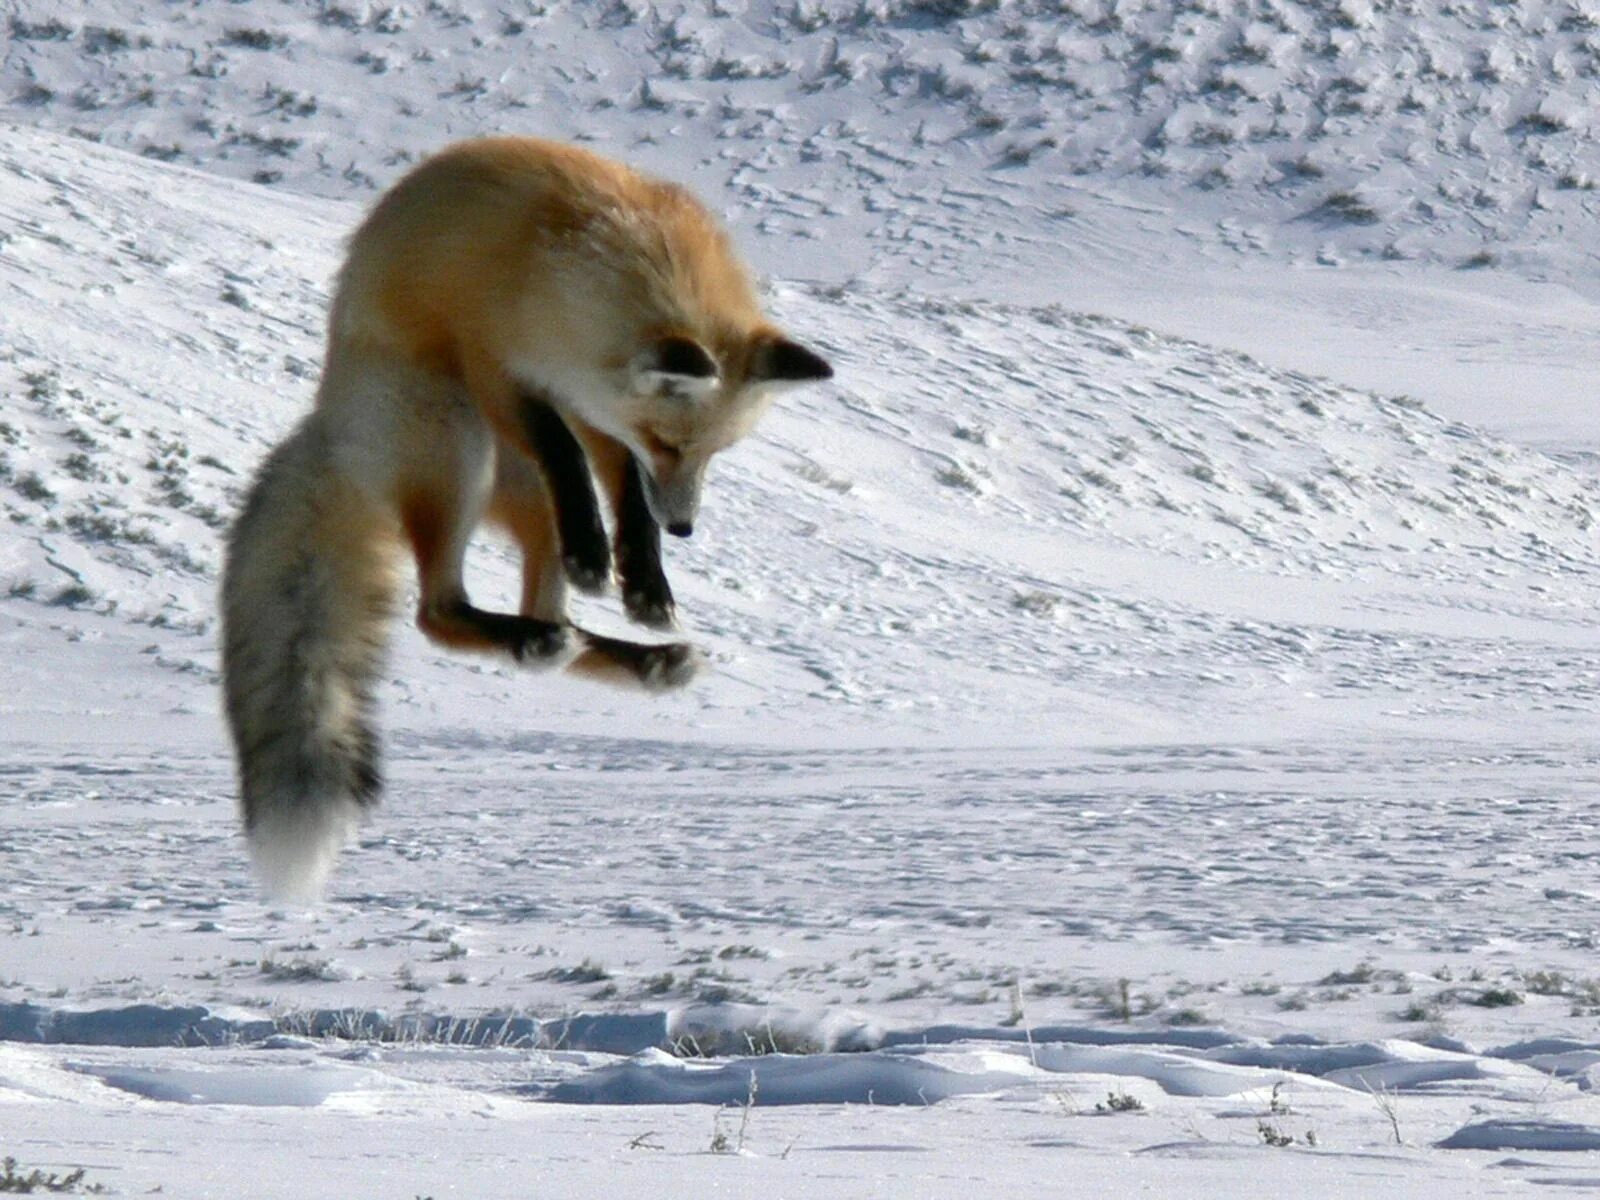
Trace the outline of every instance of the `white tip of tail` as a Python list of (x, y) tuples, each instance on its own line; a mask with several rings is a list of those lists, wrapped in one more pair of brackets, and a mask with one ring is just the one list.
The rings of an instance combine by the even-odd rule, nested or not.
[(352, 836), (358, 824), (359, 807), (353, 802), (343, 798), (325, 803), (271, 806), (259, 814), (249, 832), (250, 849), (256, 872), (269, 899), (278, 902), (312, 905), (320, 900), (340, 850)]

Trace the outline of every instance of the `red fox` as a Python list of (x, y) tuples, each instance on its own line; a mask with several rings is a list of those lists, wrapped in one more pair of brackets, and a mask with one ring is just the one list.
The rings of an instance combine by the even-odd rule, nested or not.
[[(673, 602), (660, 565), (659, 526), (680, 537), (692, 533), (708, 459), (748, 432), (782, 386), (831, 377), (827, 362), (771, 325), (724, 230), (685, 190), (581, 149), (531, 138), (503, 137), (462, 142), (423, 162), (382, 197), (352, 238), (331, 306), (325, 364), (313, 410), (263, 464), (228, 540), (222, 586), (222, 655), (227, 717), (237, 753), (244, 821), (255, 865), (270, 895), (304, 899), (319, 895), (340, 847), (381, 790), (373, 698), (399, 582), (398, 555), (409, 548), (419, 572), (418, 626), (433, 641), (651, 688), (679, 687), (695, 672), (696, 654), (685, 642), (648, 645), (597, 636), (567, 622), (566, 583), (597, 591), (609, 580), (611, 555), (590, 479), (591, 466), (611, 501), (624, 603), (635, 620), (670, 628)], [(519, 614), (490, 613), (470, 603), (463, 584), (463, 559), (472, 531), (486, 519), (506, 529), (522, 550), (524, 580)]]

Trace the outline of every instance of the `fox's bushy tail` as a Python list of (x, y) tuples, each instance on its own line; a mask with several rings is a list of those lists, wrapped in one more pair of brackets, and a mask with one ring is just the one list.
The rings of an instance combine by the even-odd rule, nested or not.
[(336, 857), (364, 810), (375, 804), (381, 789), (378, 743), (373, 718), (375, 685), (384, 660), (395, 592), (394, 536), (375, 507), (337, 476), (325, 437), (313, 416), (271, 454), (258, 475), (228, 541), (222, 586), (222, 657), (227, 717), (236, 749), (244, 821), (255, 866), (268, 893), (277, 899), (306, 900), (319, 896)]

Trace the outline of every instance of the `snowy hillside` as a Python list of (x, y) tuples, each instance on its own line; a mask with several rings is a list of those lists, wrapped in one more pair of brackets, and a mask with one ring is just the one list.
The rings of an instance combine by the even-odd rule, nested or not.
[[(1592, 140), (1600, 13), (1581, 0), (1521, 4), (1264, 0), (1242, 5), (1094, 0), (806, 0), (773, 4), (420, 4), (285, 0), (246, 9), (103, 3), (73, 18), (45, 0), (20, 0), (3, 61), (9, 113), (92, 135), (130, 152), (328, 196), (377, 187), (430, 136), (533, 126), (565, 137), (650, 147), (643, 155), (682, 165), (685, 138), (706, 181), (728, 182), (744, 220), (833, 242), (840, 224), (891, 242), (913, 227), (861, 219), (889, 194), (945, 204), (970, 238), (1039, 229), (1040, 212), (998, 213), (978, 197), (1113, 182), (1130, 195), (1181, 206), (1189, 221), (1231, 220), (1233, 237), (1331, 254), (1434, 258), (1452, 265), (1482, 256), (1593, 272), (1593, 245), (1560, 245), (1595, 218), (1600, 156)], [(1063, 240), (1076, 236), (1068, 201), (1056, 215)], [(949, 259), (976, 247), (933, 247)]]
[(1562, 449), (1576, 436), (1561, 412), (1590, 405), (1590, 375), (1566, 350), (1600, 336), (1595, 277), (1600, 158), (1593, 135), (1600, 12), (1587, 0), (1372, 3), (1259, 0), (1243, 5), (1137, 0), (729, 0), (706, 4), (326, 0), (180, 5), (141, 0), (15, 0), (0, 45), (0, 116), (288, 192), (367, 199), (421, 152), (455, 136), (503, 130), (579, 139), (691, 182), (727, 212), (761, 266), (789, 279), (863, 283), (1096, 311), (1244, 349), (1282, 368), (1311, 370), (1380, 391), (1426, 395), (1455, 416)]
[[(858, 711), (898, 712), (892, 735), (1004, 729), (1024, 745), (1125, 735), (1125, 723), (1177, 737), (1202, 694), (1216, 721), (1270, 704), (1287, 718), (1385, 723), (1394, 713), (1594, 712), (1593, 649), (1586, 627), (1597, 598), (1596, 485), (1587, 478), (1433, 416), (1411, 399), (1375, 397), (1114, 322), (1059, 311), (928, 300), (866, 289), (780, 286), (774, 307), (842, 365), (840, 386), (787, 400), (760, 439), (720, 463), (704, 536), (671, 550), (690, 623), (731, 665), (697, 697), (713, 713), (783, 712), (784, 734), (861, 726)], [(14, 218), (0, 267), (9, 293), (4, 489), (14, 537), (7, 546), (7, 588), (36, 622), (67, 610), (165, 632), (157, 658), (208, 673), (219, 534), (264, 449), (304, 410), (314, 383), (326, 281), (356, 209), (314, 213), (306, 204), (16, 130), (5, 203)], [(1418, 685), (1447, 679), (1491, 648), (1501, 667), (1469, 693)], [(509, 558), (489, 551), (484, 586), (503, 603), (515, 588)], [(527, 684), (496, 668), (507, 700)], [(694, 700), (667, 703), (674, 725)]]
[[(126, 1194), (278, 1196), (292, 1167), (299, 1195), (954, 1195), (1113, 1194), (1457, 1197), (1587, 1185), (1600, 1135), (1596, 888), (1600, 571), (1589, 383), (1596, 316), (1587, 288), (1593, 20), (1580, 5), (1203, 5), (971, 3), (452, 6), (313, 3), (174, 5), (96, 0), (78, 10), (19, 2), (1, 33), (0, 411), (0, 1159)], [(648, 699), (439, 651), (401, 622), (380, 710), (392, 787), (315, 912), (264, 907), (246, 867), (218, 708), (215, 597), (221, 536), (259, 459), (310, 403), (339, 245), (376, 189), (447, 137), (507, 127), (571, 136), (693, 182), (723, 210), (765, 274), (771, 311), (838, 367), (832, 384), (795, 393), (714, 466), (696, 537), (666, 547), (686, 636), (708, 650), (709, 670), (682, 694)], [(468, 562), (475, 596), (504, 607), (517, 592), (514, 561), (487, 537)], [(626, 629), (614, 597), (580, 602), (587, 622)]]

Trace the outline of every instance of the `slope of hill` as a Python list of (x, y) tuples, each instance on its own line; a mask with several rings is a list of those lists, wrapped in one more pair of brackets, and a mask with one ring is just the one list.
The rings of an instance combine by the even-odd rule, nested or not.
[[(773, 294), (776, 310), (841, 363), (841, 385), (788, 399), (758, 439), (718, 464), (703, 536), (671, 550), (689, 621), (732, 669), (667, 710), (677, 723), (690, 703), (716, 711), (785, 713), (785, 733), (861, 728), (859, 710), (888, 714), (882, 736), (1025, 728), (1112, 737), (1135, 709), (1142, 729), (1181, 731), (1199, 694), (1218, 719), (1270, 703), (1288, 718), (1376, 720), (1391, 710), (1485, 715), (1564, 705), (1594, 711), (1586, 622), (1596, 603), (1595, 484), (1545, 459), (1436, 418), (1410, 399), (1374, 397), (1141, 329), (1053, 309), (945, 302), (870, 289), (784, 286)], [(36, 621), (99, 614), (110, 627), (162, 631), (153, 644), (181, 667), (210, 660), (218, 538), (257, 459), (309, 403), (337, 237), (356, 216), (16, 129), (3, 196), (13, 219), (0, 269), (8, 293), (4, 491), (11, 529), (5, 575), (12, 602)], [(1493, 643), (1500, 669), (1467, 696), (1419, 683), (1442, 681)], [(515, 590), (507, 555), (486, 546), (481, 587), (502, 601)]]

